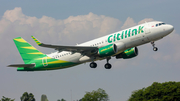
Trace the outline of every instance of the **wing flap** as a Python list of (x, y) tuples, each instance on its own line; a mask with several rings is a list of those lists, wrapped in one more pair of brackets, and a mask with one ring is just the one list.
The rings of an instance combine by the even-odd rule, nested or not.
[(9, 67), (21, 67), (28, 68), (32, 68), (36, 65), (34, 64), (13, 64), (6, 66)]

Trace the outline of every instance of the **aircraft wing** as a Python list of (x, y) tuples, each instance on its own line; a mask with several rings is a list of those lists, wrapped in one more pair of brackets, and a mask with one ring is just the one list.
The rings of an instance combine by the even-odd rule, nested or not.
[(8, 67), (21, 67), (28, 68), (32, 68), (36, 65), (34, 64), (11, 64), (13, 65), (8, 65)]
[(77, 52), (84, 53), (91, 52), (92, 53), (97, 51), (98, 49), (98, 47), (83, 46), (64, 46), (56, 45), (46, 44), (42, 43), (39, 41), (33, 36), (31, 36), (38, 45), (44, 47), (50, 48), (54, 48), (55, 50), (62, 51), (66, 51)]

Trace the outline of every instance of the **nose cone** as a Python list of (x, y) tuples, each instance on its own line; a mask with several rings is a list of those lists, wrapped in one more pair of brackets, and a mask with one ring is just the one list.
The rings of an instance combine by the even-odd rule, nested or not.
[(174, 27), (172, 25), (168, 25), (167, 28), (167, 30), (170, 34), (174, 29)]

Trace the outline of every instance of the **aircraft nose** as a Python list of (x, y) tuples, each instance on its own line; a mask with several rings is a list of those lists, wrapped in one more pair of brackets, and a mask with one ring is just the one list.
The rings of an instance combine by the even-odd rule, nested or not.
[(175, 28), (171, 25), (168, 25), (167, 28), (167, 29), (169, 32), (170, 34), (174, 29)]

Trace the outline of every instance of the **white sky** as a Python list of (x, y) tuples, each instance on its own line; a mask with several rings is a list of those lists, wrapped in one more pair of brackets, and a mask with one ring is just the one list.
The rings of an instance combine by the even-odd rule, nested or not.
[[(1, 55), (0, 62), (1, 66), (0, 71), (0, 97), (4, 96), (17, 99), (14, 101), (19, 101), (21, 95), (25, 92), (33, 93), (37, 101), (40, 101), (41, 94), (46, 94), (49, 100), (52, 101), (63, 98), (68, 101), (71, 101), (71, 90), (72, 92), (72, 99), (75, 100), (82, 98), (86, 91), (96, 90), (100, 88), (104, 89), (109, 95), (111, 101), (123, 101), (128, 99), (132, 91), (140, 89), (149, 86), (154, 82), (180, 81), (180, 49), (179, 45), (180, 41), (180, 29), (179, 25), (180, 21), (179, 6), (180, 0), (153, 0), (149, 1), (139, 0), (133, 1), (129, 0), (123, 1), (106, 1), (102, 0), (96, 1), (88, 1), (78, 0), (74, 1), (66, 0), (61, 0), (47, 1), (42, 0), (36, 1), (10, 0), (6, 1), (0, 1), (0, 47), (1, 45), (0, 54)], [(38, 72), (17, 72), (15, 68), (8, 68), (7, 65), (15, 63), (23, 63), (23, 62), (12, 40), (14, 38), (20, 36), (44, 53), (50, 53), (55, 51), (51, 49), (43, 48), (38, 47), (30, 36), (33, 35), (43, 42), (52, 44), (67, 45), (74, 45), (77, 43), (81, 43), (105, 35), (136, 25), (145, 21), (151, 21), (154, 20), (158, 20), (173, 25), (175, 29), (173, 33), (155, 43), (159, 50), (154, 52), (150, 43), (138, 47), (139, 51), (139, 55), (136, 57), (128, 60), (118, 59), (111, 59), (110, 62), (113, 66), (111, 70), (107, 70), (104, 68), (105, 60), (97, 61), (98, 67), (95, 69), (91, 69), (88, 63), (76, 66), (71, 68), (59, 70)]]

